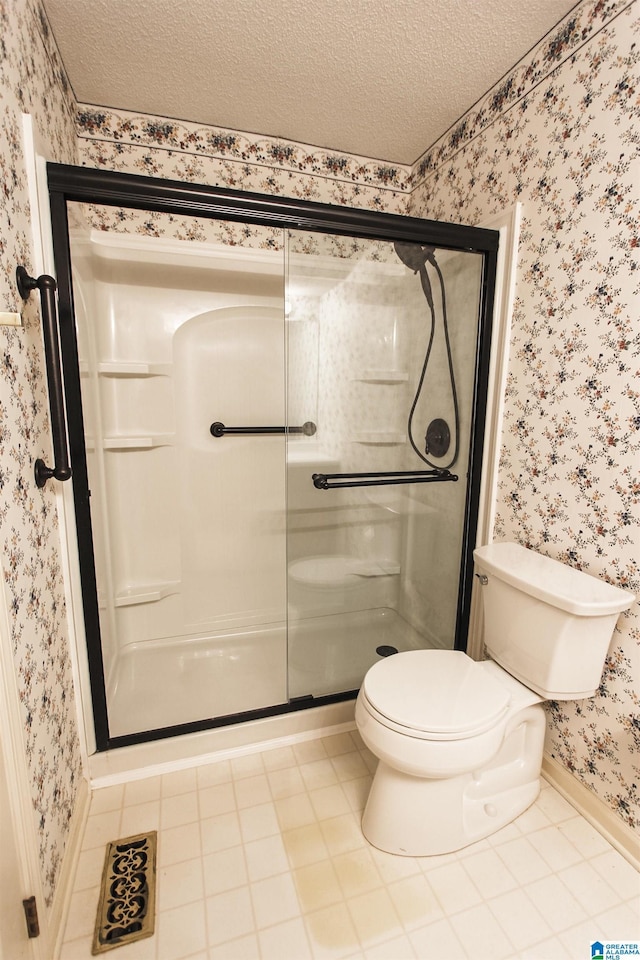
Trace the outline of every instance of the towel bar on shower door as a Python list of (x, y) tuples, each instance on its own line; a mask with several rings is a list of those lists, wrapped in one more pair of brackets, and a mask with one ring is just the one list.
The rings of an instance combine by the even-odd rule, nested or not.
[(309, 421), (300, 426), (266, 426), (244, 427), (227, 427), (224, 423), (218, 422), (211, 423), (210, 431), (213, 436), (218, 438), (227, 435), (262, 435), (291, 434), (302, 434), (306, 436), (313, 436), (316, 432), (316, 424)]
[(457, 481), (459, 477), (446, 470), (433, 469), (424, 471), (390, 471), (359, 473), (329, 474), (312, 474), (312, 480), (315, 488), (324, 490), (336, 488), (384, 485)]

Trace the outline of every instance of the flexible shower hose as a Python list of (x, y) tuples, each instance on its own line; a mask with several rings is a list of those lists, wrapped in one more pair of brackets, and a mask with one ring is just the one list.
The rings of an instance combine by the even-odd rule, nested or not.
[[(421, 372), (413, 402), (409, 413), (407, 427), (408, 437), (413, 449), (420, 459), (429, 466), (438, 469), (444, 470), (448, 469), (456, 463), (459, 451), (459, 410), (449, 333), (444, 278), (431, 248), (427, 248), (421, 264), (415, 272), (420, 273), (423, 290), (429, 306), (431, 318), (431, 327), (429, 339)], [(443, 319), (443, 324), (454, 412), (455, 440), (453, 457), (446, 466), (434, 463), (420, 451), (413, 438), (413, 416), (421, 395), (431, 355), (436, 326), (436, 319), (435, 308), (426, 266), (427, 259), (436, 270), (439, 279), (441, 291)]]

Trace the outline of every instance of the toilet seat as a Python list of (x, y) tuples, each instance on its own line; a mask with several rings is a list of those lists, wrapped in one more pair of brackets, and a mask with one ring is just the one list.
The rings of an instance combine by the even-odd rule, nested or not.
[(361, 693), (368, 710), (383, 725), (411, 737), (428, 740), (458, 740), (477, 736), (497, 725), (506, 717), (511, 700), (510, 691), (477, 663), (461, 651), (417, 650), (391, 656), (375, 664), (366, 674)]

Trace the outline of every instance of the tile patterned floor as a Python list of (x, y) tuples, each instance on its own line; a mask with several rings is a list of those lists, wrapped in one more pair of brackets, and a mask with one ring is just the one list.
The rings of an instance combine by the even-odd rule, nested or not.
[(427, 858), (400, 858), (373, 849), (363, 838), (358, 824), (376, 762), (354, 731), (93, 792), (60, 960), (89, 960), (106, 842), (141, 832), (158, 829), (157, 917), (155, 935), (106, 955), (117, 960), (326, 960), (337, 958), (376, 960), (484, 958), (511, 960), (579, 960), (590, 957), (590, 943), (597, 939), (637, 939), (640, 933), (639, 874), (551, 786), (544, 784), (539, 799), (524, 815), (492, 837), (454, 854)]

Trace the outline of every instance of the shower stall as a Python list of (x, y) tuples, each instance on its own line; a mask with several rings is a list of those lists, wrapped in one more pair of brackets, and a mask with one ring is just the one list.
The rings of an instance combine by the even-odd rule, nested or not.
[(49, 164), (49, 177), (68, 438), (71, 462), (81, 602), (98, 751), (355, 697), (365, 672), (380, 657), (405, 649), (464, 647), (478, 499), (497, 234), (483, 230)]

